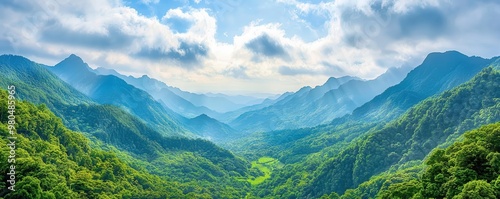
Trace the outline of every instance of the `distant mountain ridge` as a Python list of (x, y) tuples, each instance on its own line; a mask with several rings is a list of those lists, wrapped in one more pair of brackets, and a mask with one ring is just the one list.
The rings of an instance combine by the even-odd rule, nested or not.
[[(148, 92), (133, 85), (129, 84), (124, 80), (114, 75), (97, 75), (82, 59), (75, 55), (71, 55), (53, 67), (46, 67), (68, 83), (99, 103), (104, 104), (111, 104), (119, 106), (132, 113), (144, 121), (151, 127), (169, 136), (177, 136), (198, 137), (208, 139), (217, 142), (234, 137), (237, 133), (237, 131), (218, 121), (209, 117), (200, 117), (196, 120), (200, 125), (192, 125), (193, 120), (187, 118), (170, 109), (167, 103), (176, 108), (183, 108), (190, 107), (194, 109), (190, 116), (194, 118), (200, 115), (206, 115), (202, 110), (217, 115), (219, 114), (204, 107), (195, 107), (189, 102), (174, 94), (168, 89), (164, 83), (146, 76), (139, 78), (130, 77), (127, 79), (136, 85), (141, 86), (145, 89), (151, 89), (160, 88), (160, 91), (152, 91)], [(160, 98), (157, 102), (149, 93), (153, 93)], [(231, 136), (227, 134), (236, 134)]]
[(172, 92), (173, 87), (169, 86), (162, 82), (144, 75), (138, 78), (123, 75), (111, 69), (98, 68), (93, 71), (97, 74), (102, 75), (112, 75), (120, 78), (132, 85), (149, 93), (155, 100), (159, 101), (163, 104), (168, 108), (186, 117), (195, 117), (202, 114), (206, 114), (215, 117), (221, 114), (208, 108), (203, 106), (197, 106), (185, 99)]
[(356, 108), (374, 97), (389, 87), (401, 81), (409, 70), (409, 68), (399, 68), (397, 69), (391, 69), (374, 80), (364, 80), (354, 77), (329, 78), (325, 84), (312, 88), (308, 86), (302, 88), (296, 92), (273, 104), (264, 108), (244, 113), (230, 123), (233, 128), (247, 132), (258, 131), (268, 131), (285, 129), (289, 129), (314, 126), (329, 122), (333, 119), (349, 113)]
[(178, 122), (174, 120), (174, 112), (163, 107), (157, 102), (147, 93), (128, 84), (118, 77), (110, 75), (104, 76), (93, 73), (88, 65), (78, 56), (73, 54), (53, 67), (46, 67), (64, 81), (91, 98), (101, 104), (112, 104), (123, 108), (145, 121), (152, 127), (167, 135), (184, 135), (191, 136), (190, 132), (181, 127)]
[(244, 107), (261, 103), (263, 99), (252, 97), (239, 95), (231, 96), (218, 93), (198, 94), (185, 91), (175, 87), (170, 86), (158, 80), (151, 78), (146, 75), (137, 78), (130, 76), (123, 75), (112, 69), (98, 68), (94, 70), (94, 72), (101, 75), (114, 75), (126, 81), (126, 82), (151, 94), (155, 99), (163, 101), (169, 108), (175, 110), (186, 117), (190, 117), (202, 114), (206, 114), (212, 117), (216, 117), (223, 113), (236, 110)]

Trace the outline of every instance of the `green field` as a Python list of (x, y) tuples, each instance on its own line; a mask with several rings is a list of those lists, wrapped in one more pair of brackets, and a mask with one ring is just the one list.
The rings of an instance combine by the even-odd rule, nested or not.
[(241, 179), (239, 180), (244, 180), (249, 182), (250, 184), (254, 186), (259, 184), (271, 177), (273, 170), (282, 168), (283, 164), (276, 159), (275, 158), (267, 157), (261, 157), (256, 161), (252, 161), (252, 164), (251, 169), (255, 169), (264, 174), (260, 176), (250, 176), (246, 179)]

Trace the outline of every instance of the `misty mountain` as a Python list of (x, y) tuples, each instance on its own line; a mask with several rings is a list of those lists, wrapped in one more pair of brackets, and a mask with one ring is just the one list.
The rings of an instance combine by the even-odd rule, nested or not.
[(257, 110), (248, 112), (241, 115), (230, 123), (233, 128), (245, 131), (265, 131), (315, 126), (321, 124), (328, 122), (335, 118), (344, 116), (382, 92), (387, 88), (401, 81), (409, 70), (408, 68), (397, 68), (388, 70), (388, 71), (374, 80), (362, 80), (355, 77), (329, 78), (325, 84), (313, 88), (309, 87), (305, 87), (270, 106)]
[(242, 136), (240, 133), (226, 124), (219, 121), (204, 114), (203, 114), (196, 117), (184, 120), (183, 122), (187, 128), (198, 135), (198, 136), (213, 142), (223, 144), (230, 140), (234, 140)]
[(94, 72), (101, 75), (113, 75), (122, 79), (128, 83), (138, 88), (143, 90), (150, 94), (154, 99), (160, 102), (168, 108), (181, 115), (188, 118), (195, 117), (199, 115), (204, 114), (215, 117), (221, 114), (208, 108), (203, 106), (197, 106), (193, 104), (189, 101), (183, 98), (171, 91), (173, 87), (169, 86), (162, 82), (144, 75), (138, 78), (131, 76), (126, 76), (119, 73), (114, 70), (102, 68), (98, 68), (94, 70)]
[(274, 99), (270, 98), (266, 98), (265, 100), (258, 104), (244, 107), (239, 109), (221, 114), (215, 117), (218, 120), (222, 122), (228, 123), (235, 119), (244, 113), (265, 108), (279, 102), (289, 96), (293, 94), (292, 92), (287, 92), (283, 94)]
[(163, 101), (169, 108), (187, 117), (193, 117), (201, 114), (205, 114), (214, 117), (219, 117), (221, 113), (223, 113), (236, 110), (244, 107), (261, 103), (264, 99), (255, 97), (240, 95), (234, 95), (234, 96), (217, 93), (217, 94), (212, 93), (202, 94), (187, 92), (175, 87), (170, 86), (160, 81), (145, 75), (141, 77), (137, 78), (130, 76), (123, 75), (112, 69), (98, 68), (94, 70), (97, 74), (104, 75), (113, 75), (119, 77), (134, 86), (147, 92), (155, 98), (155, 99)]
[[(211, 118), (199, 118), (196, 120), (200, 125), (191, 125), (192, 121), (169, 108), (166, 103), (179, 105), (181, 104), (185, 107), (194, 107), (188, 101), (184, 100), (166, 89), (164, 83), (150, 78), (146, 76), (139, 78), (128, 77), (127, 79), (136, 85), (150, 89), (161, 89), (157, 92), (151, 91), (151, 93), (155, 94), (161, 99), (157, 101), (145, 91), (135, 87), (129, 84), (119, 77), (112, 75), (98, 75), (80, 58), (75, 55), (71, 55), (54, 67), (47, 67), (62, 79), (94, 100), (102, 104), (111, 104), (119, 106), (130, 112), (143, 120), (152, 127), (168, 135), (183, 135), (191, 137), (199, 137), (219, 141), (216, 139), (222, 138), (226, 139), (228, 133), (234, 133), (234, 130)], [(212, 113), (214, 112), (204, 108), (208, 112)], [(181, 106), (173, 106), (177, 108)]]
[(222, 113), (233, 111), (244, 107), (256, 104), (264, 100), (250, 96), (236, 95), (234, 96), (222, 94), (202, 94), (194, 93), (183, 91), (181, 89), (173, 87), (171, 91), (196, 105), (197, 106), (204, 106), (209, 108), (212, 110)]
[(179, 123), (173, 119), (174, 115), (173, 111), (167, 109), (157, 102), (146, 92), (126, 83), (125, 81), (115, 76), (109, 75), (96, 75), (88, 65), (79, 57), (73, 54), (53, 67), (46, 67), (64, 81), (100, 104), (112, 104), (123, 108), (144, 121), (153, 128), (158, 130), (166, 135), (190, 135), (190, 132), (181, 127)]

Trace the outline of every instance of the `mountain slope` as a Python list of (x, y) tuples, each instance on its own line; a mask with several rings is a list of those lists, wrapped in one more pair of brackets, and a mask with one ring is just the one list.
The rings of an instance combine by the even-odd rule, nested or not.
[(386, 189), (378, 193), (378, 198), (392, 198), (396, 197), (407, 198), (415, 197), (428, 198), (500, 198), (500, 164), (499, 159), (500, 151), (500, 122), (495, 124), (487, 125), (464, 134), (464, 140), (453, 144), (445, 149), (436, 149), (430, 154), (425, 163), (426, 167), (420, 179), (416, 178), (402, 182), (389, 185)]
[(180, 114), (185, 117), (194, 117), (202, 114), (206, 114), (214, 118), (221, 114), (208, 108), (203, 106), (197, 106), (185, 99), (179, 96), (170, 90), (175, 89), (169, 86), (164, 83), (157, 80), (151, 78), (145, 75), (141, 77), (137, 78), (131, 76), (127, 76), (120, 74), (114, 70), (107, 69), (103, 68), (98, 68), (93, 71), (97, 74), (102, 75), (112, 75), (120, 78), (127, 82), (127, 83), (145, 91), (151, 95), (154, 99), (161, 102), (168, 108)]
[(242, 135), (228, 125), (223, 123), (204, 114), (203, 114), (194, 118), (188, 119), (182, 123), (186, 124), (187, 128), (193, 132), (196, 132), (199, 136), (214, 142), (219, 143), (224, 143), (230, 140), (236, 139), (242, 136)]
[(500, 107), (500, 73), (490, 68), (485, 69), (468, 82), (436, 97), (425, 100), (414, 107), (396, 120), (388, 124), (383, 128), (367, 135), (352, 144), (335, 157), (322, 165), (318, 170), (311, 184), (305, 188), (305, 195), (316, 196), (320, 193), (328, 193), (332, 192), (343, 193), (347, 188), (351, 188), (367, 180), (372, 176), (386, 170), (396, 164), (401, 164), (413, 160), (421, 160), (434, 148), (441, 144), (455, 139), (465, 131), (493, 122), (500, 121), (500, 115), (498, 111)]
[(174, 114), (172, 110), (168, 110), (157, 102), (147, 93), (128, 84), (120, 78), (111, 75), (103, 76), (94, 74), (88, 66), (83, 60), (75, 55), (71, 55), (53, 67), (46, 67), (63, 80), (81, 92), (85, 94), (100, 104), (112, 104), (123, 108), (143, 120), (152, 127), (167, 135), (190, 135), (190, 133), (183, 128), (173, 119)]
[[(110, 152), (90, 147), (89, 140), (79, 134), (66, 129), (59, 118), (55, 117), (45, 106), (35, 106), (26, 102), (16, 101), (16, 118), (20, 118), (16, 125), (16, 151), (19, 156), (15, 163), (16, 182), (14, 187), (15, 191), (1, 190), (0, 197), (7, 198), (95, 198), (103, 197), (108, 198), (119, 198), (123, 197), (138, 198), (185, 197), (179, 183), (169, 181), (150, 174), (142, 170), (134, 169), (118, 158), (116, 153)], [(9, 136), (7, 125), (7, 110), (6, 106), (0, 106), (0, 134), (5, 137)], [(2, 150), (0, 168), (9, 168), (10, 164), (6, 161), (10, 151)], [(0, 104), (7, 104), (7, 93), (3, 88), (0, 92)], [(6, 185), (8, 175), (1, 175), (2, 184)], [(7, 146), (7, 140), (1, 138), (0, 143)], [(196, 193), (200, 198), (202, 193)]]
[(9, 55), (0, 55), (0, 86), (5, 89), (9, 85), (14, 85), (19, 88), (17, 92), (22, 99), (39, 103), (44, 103), (53, 110), (60, 104), (72, 105), (83, 104), (93, 104), (92, 100), (63, 81), (46, 69), (43, 65), (35, 63), (21, 56)]
[(223, 122), (228, 123), (233, 120), (234, 120), (238, 117), (244, 113), (253, 111), (265, 108), (274, 104), (288, 97), (288, 96), (294, 94), (291, 92), (287, 92), (274, 99), (272, 99), (268, 98), (261, 102), (261, 103), (249, 106), (244, 107), (236, 110), (224, 113), (218, 116), (215, 116), (216, 119)]
[[(237, 181), (232, 177), (246, 175), (247, 163), (229, 152), (205, 140), (170, 137), (164, 137), (158, 132), (150, 127), (134, 116), (118, 107), (111, 105), (100, 105), (92, 101), (74, 89), (78, 95), (88, 99), (89, 103), (64, 104), (64, 98), (76, 98), (66, 91), (67, 96), (61, 96), (55, 95), (50, 98), (45, 98), (49, 93), (58, 94), (52, 91), (63, 91), (72, 88), (43, 67), (22, 57), (14, 56), (18, 60), (0, 66), (6, 73), (0, 74), (0, 83), (5, 85), (14, 84), (19, 92), (16, 97), (38, 104), (44, 103), (54, 105), (52, 109), (57, 111), (67, 126), (74, 130), (80, 131), (90, 139), (97, 142), (99, 146), (107, 150), (114, 149), (120, 154), (120, 159), (125, 160), (136, 168), (144, 169), (153, 174), (188, 183), (195, 184), (191, 186), (216, 187), (217, 191), (209, 191), (213, 196), (224, 195), (225, 191), (237, 193), (232, 186), (246, 187), (243, 183)], [(16, 79), (4, 77), (3, 74), (17, 74)], [(45, 88), (40, 83), (50, 80), (49, 87)], [(26, 73), (14, 73), (18, 68)], [(21, 60), (26, 62), (17, 62)]]
[(433, 95), (452, 88), (468, 80), (492, 62), (492, 60), (485, 59), (478, 57), (468, 57), (456, 51), (448, 51), (443, 53), (430, 53), (425, 59), (422, 64), (409, 73), (407, 77), (400, 83), (388, 89), (367, 103), (353, 111), (351, 120), (358, 120), (371, 121), (390, 120), (402, 114), (409, 108), (424, 99)]
[(231, 96), (220, 94), (200, 94), (188, 92), (175, 87), (170, 86), (158, 80), (149, 77), (145, 75), (139, 78), (136, 78), (132, 76), (127, 76), (120, 74), (113, 69), (97, 68), (94, 72), (101, 75), (113, 75), (119, 77), (128, 83), (149, 93), (156, 99), (162, 101), (171, 109), (187, 117), (193, 117), (202, 114), (206, 114), (212, 117), (216, 117), (221, 113), (232, 111), (251, 105), (258, 103), (261, 100), (257, 98), (245, 96)]
[(259, 110), (248, 112), (241, 115), (229, 124), (236, 129), (249, 132), (260, 131), (266, 131), (306, 127), (310, 127), (325, 123), (349, 113), (356, 108), (369, 100), (387, 88), (401, 81), (408, 70), (406, 67), (400, 69), (392, 69), (374, 80), (366, 81), (361, 80), (351, 77), (346, 77), (338, 79), (332, 77), (324, 84), (315, 88), (305, 87), (284, 99), (272, 105)]

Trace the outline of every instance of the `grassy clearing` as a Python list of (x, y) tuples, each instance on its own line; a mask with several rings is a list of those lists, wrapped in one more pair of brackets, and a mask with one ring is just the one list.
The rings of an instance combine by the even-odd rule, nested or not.
[(251, 169), (256, 169), (265, 175), (257, 176), (250, 176), (246, 179), (244, 179), (250, 183), (250, 184), (254, 186), (259, 184), (263, 182), (267, 179), (270, 178), (273, 170), (282, 168), (283, 164), (276, 159), (269, 157), (261, 157), (256, 161), (252, 161), (252, 165)]

